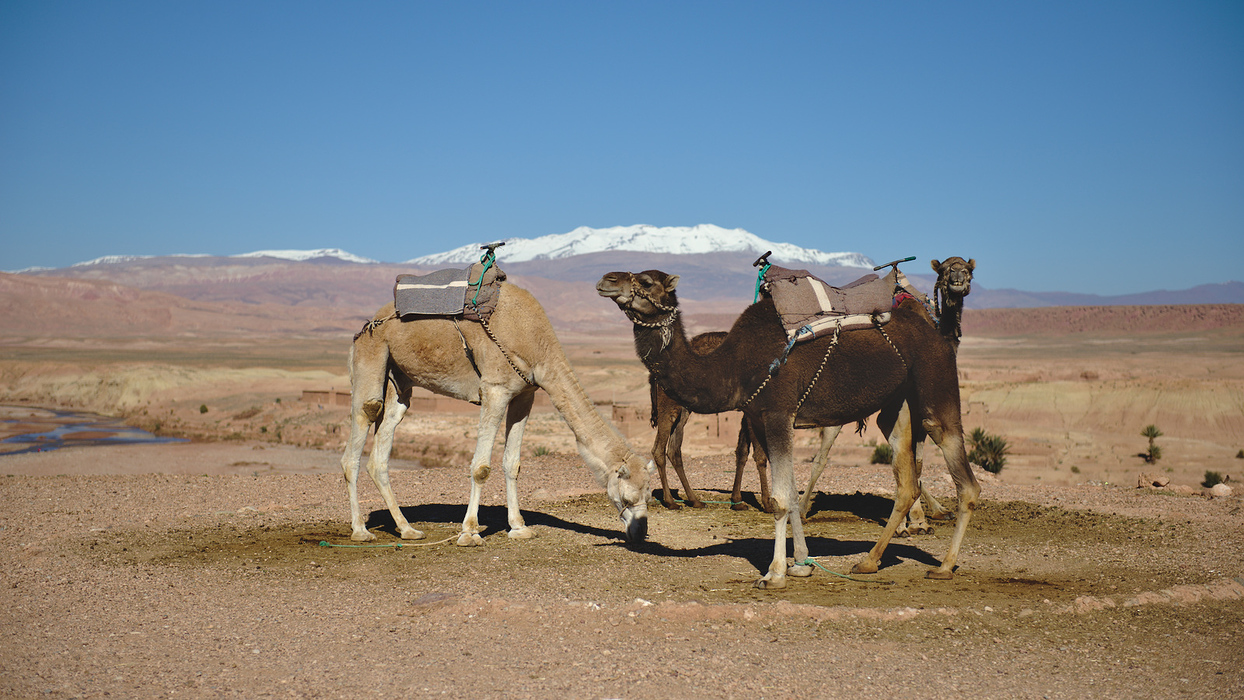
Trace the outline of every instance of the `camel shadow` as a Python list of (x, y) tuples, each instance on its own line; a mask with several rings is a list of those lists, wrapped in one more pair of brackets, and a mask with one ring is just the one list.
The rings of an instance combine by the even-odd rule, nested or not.
[[(520, 513), (528, 527), (538, 525), (617, 541), (609, 544), (621, 544), (624, 540), (620, 524), (617, 529), (607, 529), (570, 521), (545, 513), (520, 509)], [(463, 504), (443, 504), (436, 503), (401, 507), (402, 514), (410, 523), (444, 523), (456, 529), (460, 526), (466, 515), (467, 506)], [(479, 523), (484, 528), (479, 534), (484, 537), (508, 530), (507, 507), (498, 505), (485, 506), (481, 505), (478, 512)], [(379, 529), (395, 537), (400, 537), (391, 513), (387, 509), (371, 511), (364, 526), (369, 530)]]
[[(700, 547), (684, 549), (672, 548), (658, 542), (650, 540), (632, 547), (635, 552), (646, 555), (689, 559), (704, 556), (721, 555), (745, 559), (760, 572), (767, 571), (773, 556), (773, 538), (740, 538), (726, 542)], [(840, 540), (824, 537), (807, 537), (806, 541), (811, 558), (857, 556), (867, 553), (874, 545), (872, 541), (858, 540)], [(914, 561), (930, 566), (936, 566), (941, 563), (935, 556), (914, 545), (896, 543), (892, 541), (885, 551), (879, 566), (883, 569), (899, 564), (906, 560)]]
[(833, 513), (848, 513), (862, 520), (869, 521), (882, 525), (886, 523), (894, 507), (893, 499), (871, 494), (864, 494), (858, 491), (853, 494), (833, 494), (818, 492), (814, 497), (809, 507), (808, 519), (818, 515), (831, 518)]

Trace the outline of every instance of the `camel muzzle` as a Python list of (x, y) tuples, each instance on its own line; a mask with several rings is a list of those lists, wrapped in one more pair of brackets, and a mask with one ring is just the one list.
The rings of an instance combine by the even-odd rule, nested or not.
[(642, 544), (645, 540), (647, 535), (648, 523), (646, 507), (640, 512), (636, 512), (637, 508), (633, 507), (624, 510), (621, 515), (624, 525), (624, 535), (627, 543), (633, 545)]

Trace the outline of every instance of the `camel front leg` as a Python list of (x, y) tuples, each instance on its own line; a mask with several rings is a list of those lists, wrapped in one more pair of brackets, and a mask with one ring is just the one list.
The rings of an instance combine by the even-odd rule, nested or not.
[(467, 510), (459, 537), (455, 543), (459, 546), (475, 546), (482, 545), (483, 541), (479, 534), (482, 530), (478, 520), (478, 512), (482, 495), (482, 488), (489, 476), (491, 455), (495, 440), (501, 421), (505, 415), (511, 395), (503, 388), (495, 386), (485, 386), (482, 398), (476, 448), (472, 459), (469, 477), (470, 481), (470, 495)]
[(916, 470), (910, 408), (906, 402), (897, 413), (896, 420), (891, 429), (888, 436), (893, 452), (893, 467), (896, 484), (896, 490), (892, 512), (879, 539), (865, 559), (859, 562), (852, 568), (851, 572), (860, 574), (877, 572), (881, 558), (889, 542), (905, 518), (918, 496), (918, 478)]
[(827, 426), (820, 429), (821, 443), (817, 454), (814, 459), (810, 476), (807, 486), (800, 499), (800, 517), (805, 519), (810, 509), (816, 483), (822, 473), (827, 466), (830, 453), (834, 444), (842, 429), (842, 426)]
[(530, 414), (535, 395), (535, 391), (528, 391), (513, 398), (508, 406), (506, 420), (505, 445), (503, 455), (503, 468), (505, 473), (507, 510), (509, 528), (508, 537), (514, 539), (529, 539), (536, 536), (536, 531), (526, 526), (520, 512), (517, 487), (517, 482), (520, 471), (521, 444), (525, 426)]
[(402, 539), (423, 539), (426, 535), (410, 525), (402, 513), (396, 499), (389, 480), (389, 459), (391, 454), (395, 431), (409, 407), (410, 399), (410, 385), (398, 391), (391, 382), (386, 391), (386, 398), (383, 418), (377, 427), (372, 449), (368, 463), (368, 470), (391, 514)]
[(670, 432), (674, 419), (667, 407), (662, 406), (658, 411), (656, 433), (652, 450), (652, 457), (660, 477), (662, 489), (662, 503), (667, 509), (678, 510), (682, 507), (674, 500), (667, 477), (666, 464), (668, 451), (667, 447), (670, 437)]
[(967, 460), (961, 429), (954, 431), (944, 431), (929, 418), (925, 422), (926, 428), (941, 450), (956, 487), (958, 500), (958, 508), (957, 521), (948, 552), (940, 566), (926, 573), (926, 578), (944, 580), (952, 579), (955, 564), (970, 518), (979, 501), (980, 487)]
[[(773, 499), (775, 525), (774, 556), (766, 575), (756, 582), (755, 587), (763, 589), (778, 589), (786, 587), (786, 575), (801, 577), (811, 576), (812, 566), (803, 563), (808, 559), (808, 552), (800, 518), (790, 518), (792, 508), (797, 502), (797, 490), (794, 477), (793, 462), (794, 429), (792, 416), (767, 414), (765, 418), (764, 432), (759, 441), (771, 465), (773, 480)], [(786, 556), (786, 529), (789, 521), (794, 542), (795, 564), (789, 567)]]
[(705, 504), (700, 500), (698, 495), (691, 486), (684, 470), (681, 449), (685, 428), (689, 420), (690, 412), (680, 407), (679, 412), (671, 431), (670, 448), (670, 459), (684, 490), (684, 500), (690, 508), (704, 508)]
[(740, 422), (740, 427), (735, 450), (735, 474), (731, 497), (731, 509), (738, 511), (747, 510), (748, 506), (743, 500), (741, 494), (741, 486), (747, 461), (752, 445), (752, 441), (747, 418), (743, 417)]

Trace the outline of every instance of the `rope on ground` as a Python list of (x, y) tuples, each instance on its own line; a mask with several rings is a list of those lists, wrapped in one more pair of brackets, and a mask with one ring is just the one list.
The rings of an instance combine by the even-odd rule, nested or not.
[(454, 540), (457, 535), (452, 535), (444, 539), (435, 542), (415, 543), (369, 544), (362, 545), (344, 544), (335, 544), (324, 541), (319, 542), (319, 547), (342, 548), (392, 548), (399, 549), (405, 547), (424, 547), (438, 545)]
[(812, 557), (809, 557), (802, 562), (796, 562), (796, 565), (812, 565), (838, 577), (855, 582), (877, 584), (892, 585), (896, 582), (892, 581), (870, 580), (857, 578), (834, 571), (823, 566)]

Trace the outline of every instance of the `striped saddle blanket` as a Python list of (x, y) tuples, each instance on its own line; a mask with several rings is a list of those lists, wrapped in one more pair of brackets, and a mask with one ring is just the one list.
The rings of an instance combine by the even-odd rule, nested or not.
[(476, 263), (466, 268), (439, 270), (426, 275), (398, 275), (394, 286), (394, 300), (398, 316), (404, 318), (411, 316), (456, 316), (471, 320), (488, 320), (496, 305), (502, 281), (507, 277), (495, 264)]
[(874, 327), (888, 322), (897, 290), (915, 291), (896, 268), (884, 277), (869, 274), (843, 287), (833, 287), (806, 271), (769, 266), (764, 273), (760, 291), (772, 298), (790, 342), (803, 342), (839, 330), (854, 330)]

